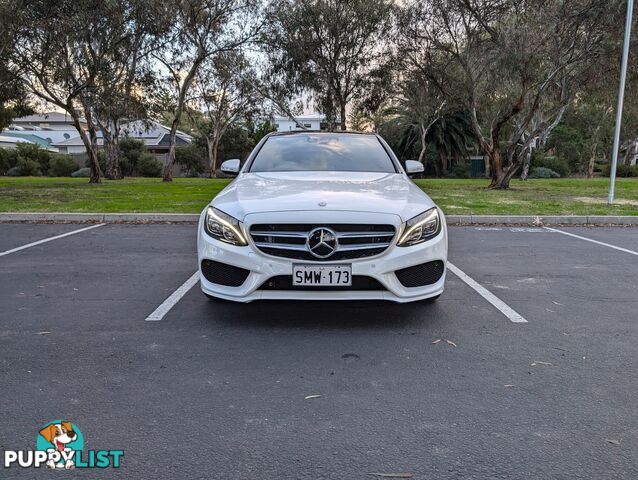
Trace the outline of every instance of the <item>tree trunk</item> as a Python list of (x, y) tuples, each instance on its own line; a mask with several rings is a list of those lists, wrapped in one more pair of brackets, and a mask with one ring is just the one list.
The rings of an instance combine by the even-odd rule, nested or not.
[(215, 178), (217, 169), (218, 153), (219, 137), (216, 136), (212, 137), (207, 137), (207, 141), (209, 160), (209, 174), (210, 178)]
[(176, 116), (171, 125), (169, 137), (169, 148), (167, 162), (164, 168), (163, 175), (163, 182), (172, 182), (172, 176), (173, 166), (175, 161), (176, 145), (176, 134), (180, 119), (181, 115), (176, 115)]
[(107, 156), (107, 168), (106, 177), (112, 180), (117, 180), (123, 178), (120, 162), (119, 141), (119, 127), (115, 122), (114, 124), (113, 133), (107, 129), (103, 130), (104, 145)]
[(340, 103), (340, 129), (343, 131), (347, 130), (346, 125), (346, 103)]
[(502, 177), (503, 173), (502, 166), (501, 154), (498, 144), (496, 147), (492, 146), (485, 152), (489, 159), (491, 175), (491, 182), (488, 188), (503, 188), (498, 186)]
[(426, 127), (422, 124), (420, 125), (421, 135), (421, 150), (418, 159), (419, 163), (420, 162), (425, 166), (427, 150), (427, 145), (426, 141), (427, 131)]
[(531, 149), (527, 149), (523, 163), (523, 167), (521, 175), (521, 180), (527, 180), (529, 172), (529, 170), (531, 162), (531, 156), (532, 152)]
[(91, 155), (91, 172), (90, 183), (101, 183), (101, 178), (103, 175), (99, 164), (98, 149), (98, 141), (97, 132), (92, 122), (87, 119), (88, 123), (90, 141)]
[(509, 189), (510, 182), (517, 170), (517, 165), (510, 165), (509, 167), (502, 169), (496, 179), (492, 181), (490, 188), (495, 189)]
[(638, 138), (632, 140), (627, 147), (626, 152), (624, 159), (624, 164), (627, 166), (636, 165), (636, 156), (638, 149)]
[(586, 177), (589, 179), (593, 178), (594, 174), (594, 166), (595, 162), (598, 143), (599, 133), (601, 129), (601, 125), (599, 124), (594, 131), (592, 137), (592, 144), (590, 152), (590, 157), (587, 166)]
[(73, 121), (74, 126), (78, 132), (86, 150), (90, 163), (90, 171), (91, 169), (89, 183), (101, 183), (101, 175), (102, 173), (99, 164), (97, 153), (97, 145), (89, 137), (86, 132), (82, 127), (79, 120), (79, 115), (71, 105), (67, 110)]

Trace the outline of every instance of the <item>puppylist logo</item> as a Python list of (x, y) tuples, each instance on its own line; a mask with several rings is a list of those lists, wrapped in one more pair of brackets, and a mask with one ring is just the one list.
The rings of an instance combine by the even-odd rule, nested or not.
[(4, 463), (4, 468), (18, 467), (27, 468), (39, 468), (45, 466), (51, 469), (98, 468), (119, 468), (124, 454), (123, 450), (89, 450), (84, 453), (84, 438), (79, 428), (74, 424), (68, 421), (54, 420), (39, 430), (35, 450), (5, 450), (3, 457)]

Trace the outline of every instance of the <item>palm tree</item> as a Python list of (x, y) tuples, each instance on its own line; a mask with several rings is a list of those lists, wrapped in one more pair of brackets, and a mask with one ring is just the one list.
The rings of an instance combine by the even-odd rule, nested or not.
[[(466, 158), (474, 147), (474, 137), (468, 116), (465, 112), (454, 112), (437, 117), (430, 125), (424, 137), (421, 136), (421, 122), (415, 121), (408, 123), (400, 140), (398, 146), (400, 152), (413, 154), (418, 149), (422, 152), (421, 157), (425, 165), (428, 157), (422, 153), (430, 146), (433, 150), (434, 158), (439, 160), (434, 165), (437, 174), (448, 171), (462, 159)], [(425, 141), (425, 145), (422, 145), (422, 137)]]

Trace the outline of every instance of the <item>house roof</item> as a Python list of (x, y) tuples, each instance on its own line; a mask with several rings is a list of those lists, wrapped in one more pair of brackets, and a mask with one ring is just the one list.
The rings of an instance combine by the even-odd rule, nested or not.
[[(45, 112), (47, 113), (29, 115), (27, 116), (16, 118), (13, 121), (14, 124), (20, 124), (24, 123), (28, 124), (33, 123), (63, 123), (72, 124), (73, 120), (69, 114), (65, 112)], [(84, 123), (87, 121), (83, 118), (80, 118), (80, 122)]]
[[(307, 121), (318, 121), (322, 122), (325, 121), (326, 117), (324, 114), (314, 113), (310, 113), (312, 114), (301, 115), (293, 117), (284, 116), (278, 115), (274, 115), (273, 118), (274, 121), (296, 121), (300, 122)], [(340, 122), (339, 119), (335, 119), (336, 124)]]
[[(154, 121), (144, 121), (140, 120), (121, 125), (121, 137), (126, 137), (143, 140), (146, 146), (166, 146), (169, 144), (170, 130), (169, 128)], [(70, 139), (52, 143), (57, 147), (84, 146), (81, 137), (77, 136)], [(177, 131), (177, 144), (186, 144), (192, 142), (192, 137), (186, 133)], [(102, 133), (98, 131), (98, 146), (103, 144)]]
[[(149, 145), (157, 145), (161, 144), (163, 139), (166, 134), (170, 134), (170, 128), (152, 120), (138, 120), (122, 125), (121, 129), (122, 134), (134, 138), (141, 138)], [(176, 135), (187, 143), (192, 142), (192, 136), (178, 130)]]
[(10, 131), (4, 131), (0, 133), (3, 137), (10, 137), (18, 139), (24, 139), (30, 143), (34, 143), (47, 150), (56, 152), (59, 150), (53, 147), (51, 143), (45, 139), (32, 134)]
[(0, 135), (0, 145), (9, 146), (14, 146), (19, 143), (29, 143), (27, 144), (35, 143), (26, 139), (10, 136), (4, 135)]

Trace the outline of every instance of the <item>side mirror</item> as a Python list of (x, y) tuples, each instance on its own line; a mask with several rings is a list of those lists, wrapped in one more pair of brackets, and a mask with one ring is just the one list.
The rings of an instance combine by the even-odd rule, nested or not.
[(421, 162), (413, 160), (406, 160), (405, 165), (406, 173), (410, 176), (420, 173), (424, 172), (424, 166)]
[(238, 175), (240, 168), (240, 159), (231, 159), (225, 161), (221, 164), (220, 169), (223, 173), (230, 175)]

